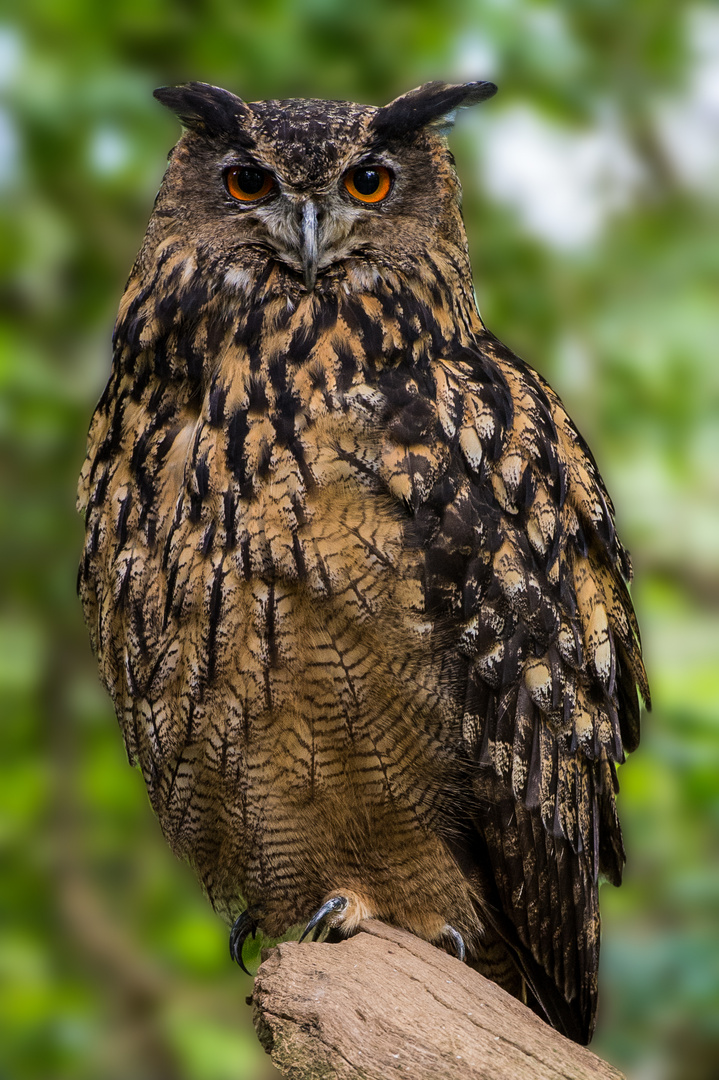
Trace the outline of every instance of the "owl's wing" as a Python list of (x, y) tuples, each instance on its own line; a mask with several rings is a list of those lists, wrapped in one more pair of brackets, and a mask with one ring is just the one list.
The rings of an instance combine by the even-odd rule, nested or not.
[(637, 625), (627, 587), (632, 568), (615, 532), (612, 505), (588, 448), (547, 383), (489, 334), (478, 339), (478, 349), (432, 364), (440, 424), (463, 465), (455, 494), (439, 515), (439, 528), (427, 550), (425, 593), (438, 625), (452, 626), (454, 659), (446, 662), (462, 718), (463, 739), (473, 763), (479, 859), (489, 862), (497, 892), (486, 913), (513, 950), (531, 989), (553, 1023), (581, 1042), (590, 1039), (595, 1009), (599, 937), (598, 874), (618, 885), (625, 857), (615, 805), (616, 765), (639, 743), (639, 692), (649, 702)]

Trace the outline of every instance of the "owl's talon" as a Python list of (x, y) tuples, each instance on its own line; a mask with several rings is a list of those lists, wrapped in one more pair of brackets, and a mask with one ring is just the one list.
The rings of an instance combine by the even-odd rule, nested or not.
[[(343, 912), (349, 904), (347, 898), (342, 896), (335, 896), (326, 901), (314, 914), (308, 922), (299, 940), (301, 943), (308, 934), (308, 933), (324, 921), (330, 914)], [(315, 935), (314, 940), (318, 937)]]
[(243, 962), (242, 953), (245, 940), (251, 934), (253, 941), (256, 935), (258, 925), (254, 918), (245, 910), (236, 919), (231, 930), (229, 944), (231, 958), (235, 961), (246, 974), (251, 975)]
[(456, 957), (462, 962), (465, 962), (466, 951), (465, 944), (461, 934), (454, 927), (446, 923), (442, 929), (441, 936), (450, 940), (454, 948)]

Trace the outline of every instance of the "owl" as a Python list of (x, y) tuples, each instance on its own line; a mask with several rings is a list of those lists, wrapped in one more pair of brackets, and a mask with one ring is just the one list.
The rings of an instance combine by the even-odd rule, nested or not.
[(173, 851), (192, 864), (214, 909), (231, 925), (231, 953), (239, 963), (248, 933), (275, 938), (303, 929), (341, 939), (375, 916), (453, 952), (524, 1001), (561, 1032), (582, 1043), (592, 1037), (597, 993), (600, 875), (619, 885), (625, 856), (616, 808), (616, 767), (638, 743), (640, 700), (650, 700), (629, 589), (630, 561), (615, 531), (613, 506), (588, 448), (549, 385), (486, 329), (475, 304), (457, 177), (446, 137), (457, 109), (492, 97), (494, 84), (432, 82), (379, 108), (320, 99), (250, 102), (200, 82), (156, 91), (155, 96), (179, 116), (185, 131), (174, 149), (119, 309), (110, 379), (92, 420), (78, 499), (87, 524), (78, 587), (103, 682), (112, 696), (130, 761), (140, 765), (156, 816)]

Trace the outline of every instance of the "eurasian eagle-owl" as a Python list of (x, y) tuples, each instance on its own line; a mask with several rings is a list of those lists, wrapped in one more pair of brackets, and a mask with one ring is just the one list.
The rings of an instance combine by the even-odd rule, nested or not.
[(235, 925), (230, 944), (237, 960), (250, 929), (275, 937), (308, 922), (346, 935), (372, 915), (454, 950), (578, 1041), (588, 1041), (594, 1023), (599, 940), (598, 875), (619, 883), (624, 856), (615, 805), (616, 765), (638, 743), (639, 692), (649, 698), (629, 591), (630, 562), (615, 533), (612, 506), (590, 452), (547, 383), (486, 330), (475, 305), (457, 178), (445, 138), (454, 110), (492, 96), (491, 82), (462, 84), (429, 83), (381, 108), (313, 99), (246, 103), (227, 91), (199, 83), (155, 92), (186, 126), (174, 150), (118, 313), (111, 377), (92, 421), (79, 501), (88, 525), (78, 585), (104, 683), (113, 697), (131, 761), (140, 764), (155, 812), (173, 851), (192, 862), (215, 909)]

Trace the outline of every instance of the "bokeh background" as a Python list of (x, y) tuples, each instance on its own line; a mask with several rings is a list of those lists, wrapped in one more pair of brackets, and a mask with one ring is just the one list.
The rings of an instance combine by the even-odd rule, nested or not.
[(590, 442), (616, 502), (620, 530), (635, 559), (637, 601), (655, 702), (639, 753), (620, 771), (629, 863), (623, 888), (603, 888), (604, 934), (599, 1027), (594, 1048), (637, 1080), (715, 1080), (719, 1069), (719, 6), (678, 0), (365, 0), (359, 5), (340, 0), (116, 0), (25, 0), (0, 7), (1, 439), (0, 672), (0, 1077), (63, 1080), (260, 1080), (273, 1074), (250, 1029), (249, 980), (228, 963), (226, 929), (210, 911), (188, 869), (167, 853), (137, 772), (128, 768), (109, 703), (98, 683), (73, 586), (82, 531), (73, 500), (89, 416), (107, 376), (112, 319), (179, 125), (150, 97), (154, 86), (200, 78), (253, 98), (294, 96), (336, 97), (379, 104), (431, 77), (492, 78), (501, 86), (496, 100), (461, 115), (452, 139), (465, 189), (465, 208), (480, 307), (489, 327), (551, 380)]

